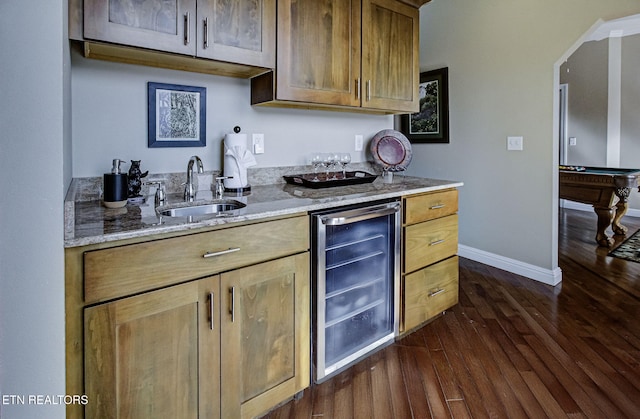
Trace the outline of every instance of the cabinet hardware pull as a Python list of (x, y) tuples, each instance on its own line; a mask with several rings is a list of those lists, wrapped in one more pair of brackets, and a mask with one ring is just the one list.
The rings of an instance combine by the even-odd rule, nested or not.
[(186, 12), (184, 15), (184, 45), (188, 45), (190, 42), (190, 12)]
[(439, 294), (440, 294), (446, 290), (444, 289), (438, 289), (438, 290), (431, 292), (428, 295), (429, 297), (433, 297)]
[(367, 80), (366, 84), (367, 92), (366, 100), (369, 101), (371, 100), (371, 80)]
[(436, 240), (434, 241), (429, 243), (429, 246), (432, 246), (440, 244), (444, 242), (446, 240), (444, 239), (439, 239), (441, 240)]
[(230, 308), (229, 312), (231, 316), (231, 321), (234, 322), (235, 318), (235, 313), (234, 315), (235, 307), (235, 287), (231, 287), (229, 290), (231, 301)]
[(206, 252), (203, 256), (203, 258), (207, 258), (219, 256), (239, 251), (241, 249), (239, 248), (229, 248), (229, 249), (213, 252)]
[(214, 330), (214, 303), (215, 305), (214, 298), (215, 296), (213, 292), (212, 291), (209, 295), (210, 303), (210, 330)]
[(444, 208), (447, 205), (443, 204), (436, 204), (438, 205), (431, 206), (430, 209), (432, 210)]
[(204, 20), (203, 27), (204, 36), (203, 37), (204, 41), (203, 44), (203, 48), (206, 49), (209, 47), (208, 34), (208, 18), (207, 16)]
[(362, 79), (358, 78), (356, 80), (356, 99), (359, 100), (360, 100), (361, 96), (361, 80)]

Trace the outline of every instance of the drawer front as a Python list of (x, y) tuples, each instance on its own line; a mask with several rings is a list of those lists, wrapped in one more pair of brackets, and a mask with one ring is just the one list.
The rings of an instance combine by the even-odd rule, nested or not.
[(84, 256), (84, 298), (86, 303), (99, 302), (177, 283), (307, 250), (309, 246), (309, 225), (307, 216), (298, 217), (253, 224), (214, 231), (111, 248), (86, 252)]
[(458, 303), (459, 283), (458, 256), (454, 256), (441, 262), (405, 276), (403, 285), (404, 303), (404, 313), (402, 325), (402, 331), (407, 331), (412, 329)]
[(449, 216), (405, 227), (404, 230), (404, 268), (403, 272), (408, 273), (419, 269), (456, 254), (458, 249), (458, 216), (455, 214)]
[(405, 225), (417, 223), (438, 218), (456, 213), (458, 210), (458, 191), (456, 189), (446, 191), (407, 197), (405, 200), (404, 221)]

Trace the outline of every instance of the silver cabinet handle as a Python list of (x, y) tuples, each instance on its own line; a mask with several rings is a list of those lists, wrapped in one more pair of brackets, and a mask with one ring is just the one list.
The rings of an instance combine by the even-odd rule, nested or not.
[(212, 291), (209, 295), (210, 303), (210, 330), (214, 330), (214, 310), (215, 304), (214, 299), (215, 295)]
[(367, 80), (366, 85), (367, 89), (367, 93), (366, 100), (369, 101), (371, 100), (371, 80)]
[(431, 292), (427, 295), (430, 297), (433, 297), (446, 291), (444, 290), (446, 289), (438, 289), (438, 290)]
[(441, 240), (436, 240), (434, 241), (429, 243), (429, 246), (432, 246), (440, 244), (446, 241), (443, 239), (439, 239)]
[(227, 248), (229, 249), (213, 252), (208, 252), (203, 255), (203, 258), (209, 258), (223, 255), (239, 251), (241, 249), (239, 248)]
[(356, 80), (356, 99), (359, 100), (360, 100), (361, 96), (361, 80), (362, 79), (358, 78)]
[(184, 15), (184, 45), (188, 45), (190, 42), (190, 12), (186, 12)]
[(445, 204), (438, 204), (430, 207), (431, 210), (440, 209), (445, 207)]
[(207, 16), (204, 20), (203, 25), (203, 48), (206, 49), (209, 47), (208, 34), (208, 18)]
[(235, 287), (231, 287), (229, 290), (230, 296), (231, 301), (230, 308), (229, 312), (231, 316), (231, 321), (234, 322), (235, 318), (235, 312), (234, 314), (235, 308)]

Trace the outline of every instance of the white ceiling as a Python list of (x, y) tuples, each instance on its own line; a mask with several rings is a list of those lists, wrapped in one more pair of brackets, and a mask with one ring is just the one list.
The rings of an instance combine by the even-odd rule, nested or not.
[(598, 27), (594, 31), (585, 41), (597, 41), (611, 37), (620, 37), (634, 35), (640, 33), (640, 15), (635, 15), (604, 22)]

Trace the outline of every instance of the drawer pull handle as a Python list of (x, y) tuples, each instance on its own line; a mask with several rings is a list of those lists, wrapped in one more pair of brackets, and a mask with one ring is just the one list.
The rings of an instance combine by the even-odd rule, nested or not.
[(229, 313), (231, 316), (231, 322), (235, 322), (235, 287), (231, 287), (229, 290), (231, 303), (230, 306)]
[(214, 330), (214, 303), (215, 305), (214, 298), (215, 296), (213, 292), (211, 292), (209, 296), (210, 304), (210, 330)]
[(438, 290), (431, 292), (430, 292), (428, 296), (431, 297), (437, 296), (437, 295), (442, 293), (445, 292), (445, 289), (438, 289)]
[(208, 252), (203, 255), (204, 258), (207, 258), (219, 256), (239, 251), (241, 249), (239, 248), (230, 248), (228, 249), (215, 252)]
[(429, 243), (429, 246), (432, 246), (440, 244), (446, 241), (443, 239), (439, 239), (441, 240), (437, 240)]
[(436, 204), (438, 205), (434, 205), (430, 207), (431, 210), (440, 209), (445, 207), (447, 205), (443, 204)]
[(184, 46), (189, 45), (190, 41), (190, 12), (188, 12), (184, 14)]

